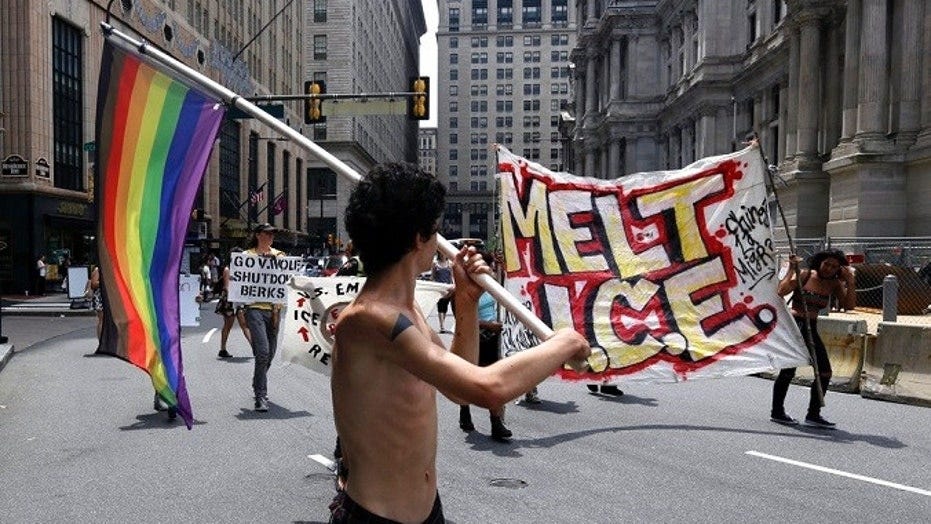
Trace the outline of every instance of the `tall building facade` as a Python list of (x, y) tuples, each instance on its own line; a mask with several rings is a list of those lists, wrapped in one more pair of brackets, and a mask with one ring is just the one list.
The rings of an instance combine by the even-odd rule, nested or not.
[[(36, 258), (44, 253), (51, 264), (50, 278), (54, 278), (60, 262), (69, 255), (74, 265), (96, 262), (96, 206), (94, 200), (94, 128), (97, 87), (103, 38), (99, 23), (107, 19), (106, 2), (85, 0), (5, 1), (0, 14), (0, 237), (0, 287), (5, 292), (21, 292), (28, 288)], [(299, 92), (301, 83), (302, 31), (300, 1), (285, 9), (287, 0), (226, 2), (215, 0), (122, 0), (112, 3), (111, 23), (118, 29), (150, 42), (194, 69), (244, 95)], [(223, 121), (195, 206), (199, 210), (189, 229), (190, 251), (228, 248), (230, 244), (246, 242), (249, 221), (269, 221), (286, 230), (277, 242), (290, 249), (299, 249), (306, 241), (306, 181), (307, 153), (248, 118), (236, 119), (231, 116)], [(297, 130), (300, 123), (300, 102), (284, 103), (283, 119)], [(248, 210), (249, 191), (264, 187), (264, 200)], [(264, 208), (279, 196), (283, 198), (277, 214)], [(277, 14), (277, 18), (250, 44), (250, 39)]]
[(437, 154), (436, 145), (436, 141), (437, 129), (432, 127), (424, 127), (419, 129), (418, 154), (418, 164), (421, 169), (432, 174), (436, 175), (436, 158)]
[(559, 131), (560, 112), (570, 101), (570, 52), (576, 43), (576, 20), (573, 0), (451, 0), (439, 2), (438, 55), (441, 67), (438, 73), (437, 118), (437, 175), (449, 188), (442, 230), (447, 237), (474, 237), (489, 241), (495, 236), (495, 155), (491, 144), (500, 143), (515, 153), (558, 170), (566, 169)]
[(931, 5), (919, 0), (750, 0), (732, 3), (704, 0), (578, 0), (579, 24), (577, 47), (571, 52), (575, 69), (572, 125), (566, 127), (574, 152), (574, 172), (608, 179), (635, 172), (680, 167), (702, 157), (732, 151), (750, 134), (758, 134), (764, 152), (788, 185), (779, 192), (792, 235), (799, 237), (844, 236), (931, 236)]
[[(306, 0), (304, 16), (305, 47), (304, 56), (305, 81), (324, 82), (327, 94), (391, 93), (409, 91), (410, 78), (419, 75), (419, 39), (427, 30), (420, 1), (388, 0), (375, 2), (366, 0)], [(403, 161), (416, 163), (418, 158), (418, 122), (403, 115), (382, 115), (366, 114), (362, 104), (357, 104), (356, 116), (327, 116), (325, 122), (311, 124), (305, 134), (362, 175), (378, 162)], [(310, 162), (309, 230), (318, 238), (332, 237), (343, 242), (347, 239), (342, 217), (352, 183), (340, 177), (317, 159)], [(324, 114), (332, 105), (332, 101), (324, 101)]]

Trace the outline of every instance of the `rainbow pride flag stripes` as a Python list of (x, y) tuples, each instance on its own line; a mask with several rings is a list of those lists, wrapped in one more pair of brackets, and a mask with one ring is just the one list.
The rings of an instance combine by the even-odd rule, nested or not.
[(182, 250), (192, 207), (225, 110), (223, 105), (192, 88), (135, 53), (123, 49), (108, 39), (104, 46), (99, 80), (96, 124), (97, 162), (98, 250), (106, 321), (99, 352), (109, 354), (134, 364), (149, 374), (157, 394), (182, 417), (189, 430), (194, 421), (185, 383), (180, 340), (179, 275)]

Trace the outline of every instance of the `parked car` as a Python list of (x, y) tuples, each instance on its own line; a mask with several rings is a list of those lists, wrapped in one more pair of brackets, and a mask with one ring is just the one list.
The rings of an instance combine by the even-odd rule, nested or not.
[(348, 260), (344, 255), (330, 255), (325, 260), (323, 264), (322, 273), (323, 276), (334, 276), (342, 265)]
[(304, 275), (310, 277), (314, 277), (321, 276), (323, 271), (323, 260), (319, 257), (312, 257), (314, 256), (305, 258), (306, 265), (304, 271)]

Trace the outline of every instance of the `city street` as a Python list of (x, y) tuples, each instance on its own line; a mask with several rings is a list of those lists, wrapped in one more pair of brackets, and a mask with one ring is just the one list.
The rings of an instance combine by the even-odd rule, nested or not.
[[(509, 405), (506, 419), (515, 436), (509, 445), (491, 441), (486, 411), (472, 408), (477, 431), (466, 435), (457, 426), (458, 407), (439, 398), (439, 488), (448, 520), (459, 523), (622, 522), (876, 522), (926, 522), (931, 512), (931, 409), (863, 399), (855, 395), (829, 392), (824, 416), (839, 423), (836, 431), (780, 426), (769, 421), (770, 380), (749, 377), (675, 384), (624, 383), (622, 398), (590, 394), (584, 386), (551, 379), (540, 386), (541, 405)], [(335, 436), (326, 377), (276, 361), (269, 375), (270, 411), (252, 412), (251, 386), (252, 359), (237, 325), (231, 336), (232, 359), (218, 360), (219, 333), (204, 337), (221, 323), (210, 305), (203, 306), (201, 327), (183, 330), (185, 374), (197, 423), (191, 431), (152, 409), (152, 387), (144, 372), (112, 358), (89, 356), (96, 347), (93, 317), (3, 317), (3, 328), (18, 351), (0, 374), (0, 520), (6, 523), (41, 522), (326, 522), (333, 492), (333, 475), (307, 455), (331, 456)], [(803, 418), (808, 390), (793, 385), (786, 405), (792, 417)]]

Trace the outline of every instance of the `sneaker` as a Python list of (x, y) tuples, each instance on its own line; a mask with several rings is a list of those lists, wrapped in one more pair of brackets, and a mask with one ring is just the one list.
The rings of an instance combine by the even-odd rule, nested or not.
[(172, 406), (168, 408), (168, 420), (170, 421), (174, 421), (177, 417), (177, 408)]
[(625, 393), (621, 390), (616, 386), (614, 385), (601, 385), (600, 388), (601, 393), (614, 396), (621, 396)]
[(262, 412), (267, 412), (268, 410), (267, 400), (263, 397), (257, 397), (255, 400), (255, 411)]
[(167, 404), (162, 400), (160, 396), (156, 393), (154, 397), (153, 408), (154, 410), (159, 412), (167, 410), (168, 408)]
[(805, 424), (808, 426), (816, 427), (824, 429), (835, 429), (836, 424), (828, 421), (821, 417), (820, 415), (816, 416), (809, 416), (811, 415), (805, 417)]
[(508, 428), (504, 426), (502, 419), (494, 416), (491, 416), (491, 438), (500, 442), (505, 442), (509, 441), (513, 434)]
[(593, 393), (597, 393), (598, 391), (598, 385), (594, 384), (588, 384), (587, 387), (588, 390)]
[(229, 353), (224, 349), (219, 351), (218, 356), (220, 358), (232, 358), (232, 355)]
[(475, 427), (472, 421), (469, 406), (460, 406), (459, 427), (464, 431), (469, 432), (474, 431)]
[(771, 416), (771, 421), (780, 424), (789, 426), (798, 424), (798, 421), (783, 413), (784, 414), (775, 414)]
[(531, 404), (539, 404), (542, 402), (537, 392), (536, 388), (535, 388), (525, 394), (524, 399), (524, 403)]

